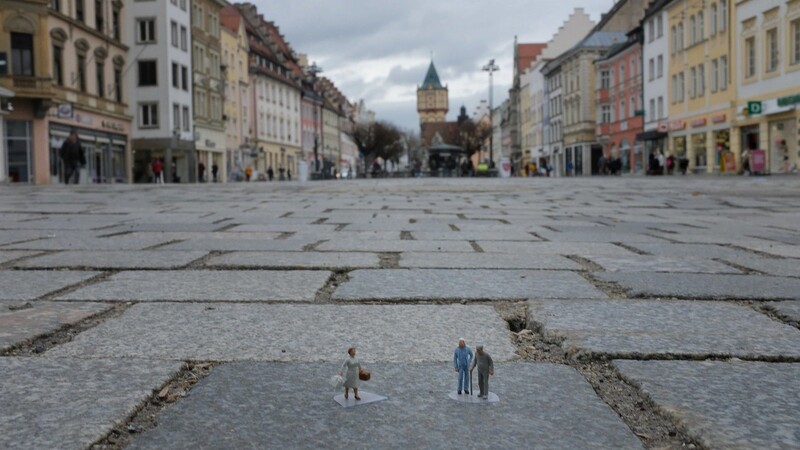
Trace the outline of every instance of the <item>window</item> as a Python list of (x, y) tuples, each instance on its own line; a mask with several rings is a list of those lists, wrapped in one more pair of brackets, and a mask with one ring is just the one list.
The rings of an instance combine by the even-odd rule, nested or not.
[(705, 68), (703, 63), (698, 66), (698, 86), (697, 97), (704, 96), (705, 92)]
[(123, 103), (122, 84), (122, 69), (118, 67), (115, 67), (114, 72), (115, 99), (119, 103)]
[(720, 90), (726, 90), (728, 83), (728, 72), (729, 70), (728, 65), (728, 61), (726, 56), (720, 57)]
[(697, 70), (694, 66), (690, 70), (690, 76), (689, 97), (691, 98), (695, 98), (697, 94)]
[(663, 36), (663, 16), (659, 13), (656, 18), (657, 32), (657, 37), (660, 38)]
[(650, 19), (648, 23), (648, 38), (649, 42), (653, 41), (655, 37), (655, 26), (654, 19)]
[(86, 92), (86, 56), (83, 54), (77, 54), (77, 77), (78, 87), (81, 92)]
[(180, 130), (181, 128), (181, 109), (179, 104), (175, 103), (173, 103), (173, 130)]
[(180, 65), (174, 62), (172, 64), (172, 86), (179, 89), (181, 87), (180, 84)]
[(195, 3), (193, 3), (192, 20), (192, 26), (203, 28), (204, 12), (202, 6)]
[(81, 22), (85, 22), (84, 0), (75, 0), (76, 19)]
[(794, 19), (790, 24), (790, 38), (791, 44), (790, 51), (792, 56), (791, 60), (791, 64), (794, 65), (800, 63), (800, 19)]
[(138, 63), (138, 86), (157, 86), (157, 60), (140, 60)]
[(677, 102), (678, 100), (678, 80), (677, 75), (673, 75), (671, 81), (671, 88), (672, 86), (671, 93), (672, 94), (671, 99), (673, 104)]
[(210, 74), (212, 77), (219, 78), (220, 76), (220, 59), (219, 54), (213, 52), (209, 52), (209, 58), (211, 67), (210, 68)]
[(683, 50), (684, 48), (684, 41), (685, 37), (684, 30), (684, 26), (682, 22), (681, 21), (678, 25), (678, 50)]
[(180, 0), (180, 8), (184, 11), (188, 10), (187, 9), (187, 0)]
[(650, 121), (654, 120), (657, 118), (656, 114), (655, 99), (650, 99), (649, 103), (650, 109), (649, 107), (648, 115), (650, 119)]
[(180, 29), (180, 42), (181, 50), (186, 51), (187, 51), (188, 47), (188, 38), (187, 29), (185, 26), (181, 26)]
[(183, 130), (186, 131), (190, 131), (190, 122), (189, 107), (187, 106), (183, 106), (182, 110), (183, 116)]
[(621, 99), (619, 105), (619, 118), (620, 120), (625, 118), (627, 110), (626, 109), (626, 103), (625, 99)]
[(11, 41), (11, 56), (12, 74), (19, 76), (34, 76), (33, 44), (33, 35), (25, 33), (15, 33), (10, 33)]
[(719, 22), (719, 33), (725, 32), (727, 24), (727, 0), (720, 0), (719, 7), (719, 15), (720, 13)]
[(189, 88), (188, 77), (188, 70), (187, 66), (181, 66), (181, 87), (183, 90), (188, 92)]
[(704, 26), (704, 15), (702, 11), (698, 13), (697, 18), (698, 31), (697, 34), (697, 41), (700, 42), (704, 40), (704, 35), (705, 31)]
[(711, 65), (712, 65), (711, 82), (711, 92), (713, 93), (718, 91), (719, 71), (719, 64), (717, 59), (713, 59)]
[(657, 60), (657, 77), (662, 79), (663, 75), (663, 71), (664, 67), (663, 62), (663, 55), (658, 55)]
[(633, 117), (635, 116), (636, 108), (635, 97), (631, 97), (628, 105), (629, 109), (629, 113), (628, 115), (629, 117)]
[(676, 52), (677, 48), (677, 32), (676, 27), (673, 26), (671, 29), (671, 53), (673, 54)]
[(696, 19), (694, 16), (690, 16), (689, 23), (690, 30), (689, 31), (689, 46), (693, 46), (696, 42), (697, 37), (696, 30), (697, 25), (696, 23)]
[(159, 122), (158, 119), (158, 103), (141, 103), (139, 106), (139, 124), (140, 128), (153, 128), (158, 127)]
[(679, 101), (682, 101), (681, 102), (685, 100), (686, 84), (685, 79), (685, 73), (681, 72), (678, 76), (678, 80), (679, 88), (678, 92), (679, 94)]
[(104, 10), (103, 6), (104, 0), (95, 0), (94, 4), (95, 12), (95, 28), (99, 33), (104, 33), (104, 29), (105, 25), (104, 20)]
[(718, 14), (717, 7), (716, 3), (712, 3), (710, 9), (710, 36), (714, 36), (717, 32)]
[(767, 31), (766, 35), (767, 43), (767, 72), (774, 72), (778, 67), (779, 56), (778, 41), (778, 35), (777, 28), (774, 28)]
[(756, 72), (756, 56), (755, 37), (750, 37), (745, 40), (745, 78), (751, 78), (755, 76)]
[(120, 11), (118, 8), (114, 8), (112, 12), (112, 35), (115, 40), (120, 41), (121, 39), (121, 28)]
[(55, 84), (59, 86), (63, 86), (63, 47), (53, 45), (53, 80)]
[(649, 80), (651, 81), (655, 79), (655, 63), (653, 58), (650, 58), (649, 61), (648, 65), (649, 73)]
[(96, 62), (96, 74), (97, 92), (97, 96), (101, 98), (105, 98), (105, 67), (104, 62)]
[(60, 0), (50, 0), (50, 8), (55, 11), (58, 12), (60, 12), (61, 8), (60, 7)]
[(663, 96), (659, 96), (658, 99), (658, 119), (661, 119), (665, 117), (664, 114), (664, 100)]
[(153, 43), (156, 41), (155, 22), (155, 18), (148, 18), (146, 19), (137, 19), (137, 43)]
[(171, 42), (172, 46), (177, 48), (179, 45), (178, 29), (178, 25), (176, 21), (171, 21)]

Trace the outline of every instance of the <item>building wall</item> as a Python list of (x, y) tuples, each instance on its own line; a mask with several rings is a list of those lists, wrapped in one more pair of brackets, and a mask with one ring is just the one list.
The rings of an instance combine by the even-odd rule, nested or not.
[(447, 88), (439, 89), (430, 88), (426, 89), (417, 89), (417, 107), (420, 118), (420, 123), (445, 122), (449, 107), (448, 92)]
[(642, 72), (644, 83), (643, 88), (644, 92), (645, 130), (658, 130), (660, 125), (662, 131), (666, 131), (666, 122), (668, 117), (670, 101), (669, 95), (670, 65), (669, 36), (670, 24), (669, 15), (666, 10), (661, 10), (644, 23), (643, 67)]
[(336, 163), (340, 150), (339, 114), (335, 111), (326, 107), (323, 110), (323, 139), (320, 158), (334, 164)]
[(221, 35), (222, 53), (222, 61), (229, 68), (225, 72), (224, 109), (226, 129), (226, 139), (225, 143), (228, 154), (225, 159), (228, 170), (220, 172), (220, 181), (225, 182), (230, 171), (243, 171), (246, 164), (250, 164), (250, 149), (247, 141), (249, 125), (249, 106), (248, 43), (245, 28), (240, 18), (239, 24), (235, 32), (226, 26), (222, 27)]

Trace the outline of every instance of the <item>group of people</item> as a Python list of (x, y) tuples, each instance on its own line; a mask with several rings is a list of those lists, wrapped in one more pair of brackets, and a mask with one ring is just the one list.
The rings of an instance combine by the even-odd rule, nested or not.
[(650, 175), (672, 175), (676, 168), (684, 175), (686, 174), (689, 164), (689, 160), (684, 157), (677, 159), (671, 153), (665, 157), (663, 151), (659, 151), (657, 154), (653, 152), (649, 154), (647, 174)]
[[(245, 181), (251, 181), (255, 180), (262, 181), (273, 181), (275, 176), (275, 172), (271, 166), (269, 166), (266, 172), (266, 178), (258, 177), (252, 165), (248, 165), (244, 170), (244, 175)], [(278, 169), (279, 177), (279, 181), (292, 181), (292, 174), (290, 169), (285, 169), (282, 167)], [(235, 179), (236, 177), (232, 175), (232, 179)]]
[[(490, 376), (494, 376), (494, 369), (493, 360), (481, 344), (477, 346), (475, 352), (467, 346), (464, 338), (460, 338), (454, 352), (453, 361), (454, 369), (457, 375), (458, 383), (457, 394), (462, 396), (462, 392), (467, 395), (473, 394), (471, 384), (472, 374), (476, 369), (478, 373), (478, 385), (479, 389), (478, 398), (488, 400), (489, 390), (488, 382)], [(350, 347), (347, 351), (347, 355), (340, 369), (339, 376), (343, 376), (344, 384), (344, 398), (349, 400), (349, 390), (353, 390), (355, 400), (361, 400), (358, 393), (360, 374), (362, 370), (361, 364), (356, 357), (356, 347)]]

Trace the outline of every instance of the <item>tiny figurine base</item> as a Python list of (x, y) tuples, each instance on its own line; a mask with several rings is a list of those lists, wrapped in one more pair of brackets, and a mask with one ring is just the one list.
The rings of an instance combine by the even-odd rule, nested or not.
[(348, 408), (378, 402), (387, 400), (389, 398), (364, 391), (359, 391), (359, 396), (362, 400), (355, 400), (353, 392), (351, 391), (348, 399), (344, 399), (344, 393), (336, 395), (333, 399), (340, 405), (345, 408)]
[(477, 392), (472, 395), (463, 394), (459, 395), (456, 390), (449, 393), (449, 397), (453, 400), (463, 403), (476, 403), (480, 404), (493, 403), (499, 402), (499, 398), (495, 393), (489, 392), (487, 400), (479, 397), (478, 398)]

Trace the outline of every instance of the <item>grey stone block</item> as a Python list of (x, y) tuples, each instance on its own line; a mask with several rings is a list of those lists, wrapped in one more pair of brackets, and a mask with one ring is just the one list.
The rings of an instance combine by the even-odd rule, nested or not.
[(316, 250), (323, 251), (360, 252), (406, 252), (419, 251), (442, 252), (454, 252), (471, 253), (475, 252), (472, 246), (466, 241), (437, 241), (403, 240), (390, 241), (382, 240), (346, 240), (339, 239), (326, 242), (318, 246)]
[(121, 318), (108, 321), (82, 333), (71, 342), (49, 351), (47, 356), (110, 357), (132, 357), (186, 360), (326, 361), (341, 363), (349, 346), (358, 346), (361, 361), (451, 361), (458, 338), (465, 337), (470, 345), (483, 343), (497, 361), (512, 359), (516, 351), (511, 343), (508, 326), (491, 307), (480, 305), (349, 305), (171, 304), (141, 304), (131, 307)]
[(191, 250), (214, 251), (302, 251), (304, 247), (317, 241), (310, 239), (263, 240), (259, 239), (200, 239), (194, 238), (170, 244), (159, 248), (160, 250), (183, 251)]
[(78, 284), (100, 274), (102, 272), (74, 271), (23, 271), (7, 270), (0, 272), (0, 300), (7, 300), (20, 301), (32, 300), (67, 287)]
[(699, 274), (660, 273), (596, 273), (598, 278), (617, 283), (628, 291), (631, 296), (670, 296), (686, 298), (717, 299), (745, 299), (754, 300), (777, 299), (800, 299), (800, 279), (747, 275)]
[(131, 237), (127, 236), (105, 237), (88, 236), (83, 234), (66, 234), (60, 233), (54, 237), (41, 239), (5, 246), (4, 249), (41, 250), (141, 250), (166, 243), (170, 239), (162, 237)]
[(380, 258), (375, 254), (359, 252), (342, 253), (322, 252), (235, 252), (210, 258), (205, 265), (210, 267), (233, 268), (309, 268), (334, 270), (338, 269), (361, 268), (378, 268), (380, 264)]
[(644, 243), (633, 243), (630, 246), (649, 254), (662, 257), (683, 258), (689, 257), (693, 258), (718, 259), (746, 257), (749, 253), (744, 251), (712, 244), (679, 244), (657, 243), (646, 244)]
[(460, 299), (481, 300), (515, 300), (533, 298), (607, 298), (604, 294), (579, 275), (571, 272), (555, 271), (509, 270), (459, 270), (437, 269), (394, 269), (390, 270), (360, 270), (352, 272), (349, 280), (336, 289), (333, 298), (337, 300), (424, 300), (435, 299), (456, 300)]
[(754, 255), (753, 256), (738, 258), (726, 258), (725, 260), (749, 269), (758, 271), (773, 276), (800, 277), (800, 259), (782, 259), (764, 258)]
[(789, 258), (800, 258), (800, 245), (793, 245), (767, 242), (755, 243), (750, 242), (741, 244), (741, 246), (749, 249), (777, 256)]
[(76, 323), (86, 318), (110, 309), (111, 305), (96, 303), (86, 303), (66, 304), (54, 302), (22, 302), (0, 301), (0, 351), (4, 351), (27, 340), (33, 339), (41, 335), (56, 331), (64, 326)]
[(453, 402), (446, 395), (456, 381), (450, 365), (375, 364), (369, 366), (374, 380), (363, 384), (363, 388), (386, 395), (389, 400), (346, 410), (333, 401), (327, 380), (338, 368), (332, 364), (295, 364), (233, 363), (216, 368), (209, 377), (194, 388), (191, 395), (163, 414), (158, 427), (138, 437), (130, 448), (137, 449), (184, 448), (210, 447), (219, 448), (264, 447), (287, 448), (485, 448), (641, 449), (642, 445), (621, 420), (596, 394), (582, 376), (567, 366), (544, 364), (504, 364), (498, 366), (489, 387), (501, 397), (502, 401), (488, 405), (472, 405)]
[(55, 300), (135, 301), (313, 301), (318, 290), (325, 285), (331, 273), (326, 271), (230, 271), (196, 270), (194, 271), (134, 271), (118, 273), (105, 280), (59, 297)]
[(781, 324), (747, 307), (718, 302), (631, 300), (581, 301), (529, 300), (528, 321), (541, 330), (548, 341), (562, 342), (562, 348), (581, 350), (589, 353), (624, 358), (637, 358), (675, 356), (690, 357), (718, 356), (722, 357), (763, 358), (800, 357), (800, 331), (790, 326)]
[[(608, 243), (561, 242), (516, 242), (494, 241), (477, 241), (478, 245), (486, 252), (493, 253), (519, 254), (530, 255), (547, 255), (551, 254), (566, 255), (595, 255), (600, 254), (610, 256), (631, 256), (636, 254), (619, 246)], [(621, 235), (620, 240), (624, 241)]]
[(13, 449), (74, 448), (86, 448), (106, 435), (116, 424), (123, 423), (147, 397), (180, 370), (182, 364), (178, 362), (109, 359), (101, 360), (30, 358), (2, 357), (0, 361), (0, 405), (0, 448)]
[(425, 252), (410, 252), (401, 254), (400, 266), (406, 268), (430, 268), (453, 269), (526, 269), (581, 270), (581, 265), (569, 259), (559, 255), (509, 255), (494, 253), (461, 253), (457, 254)]
[(208, 252), (200, 251), (166, 251), (162, 250), (144, 251), (87, 251), (77, 250), (47, 254), (15, 263), (13, 267), (26, 268), (79, 268), (102, 269), (169, 269), (186, 265), (205, 256)]
[(690, 258), (679, 258), (639, 255), (627, 257), (611, 257), (596, 255), (587, 255), (586, 258), (601, 266), (608, 272), (674, 272), (697, 273), (730, 273), (741, 274), (742, 272), (730, 266), (710, 259)]
[(680, 361), (614, 361), (622, 376), (636, 384), (666, 413), (686, 427), (689, 433), (707, 448), (736, 448), (787, 449), (800, 447), (800, 393), (797, 388), (800, 377), (800, 364), (788, 364), (753, 362)]
[(792, 301), (784, 301), (782, 302), (767, 303), (763, 306), (775, 312), (780, 316), (794, 322), (800, 323), (800, 302)]
[(0, 264), (2, 264), (22, 258), (31, 256), (39, 254), (39, 252), (21, 251), (0, 251)]
[(508, 241), (541, 241), (541, 239), (524, 230), (506, 230), (501, 233), (493, 233), (486, 231), (452, 231), (446, 232), (416, 231), (412, 232), (412, 236), (416, 239), (424, 241), (456, 240), (465, 241), (491, 240)]

